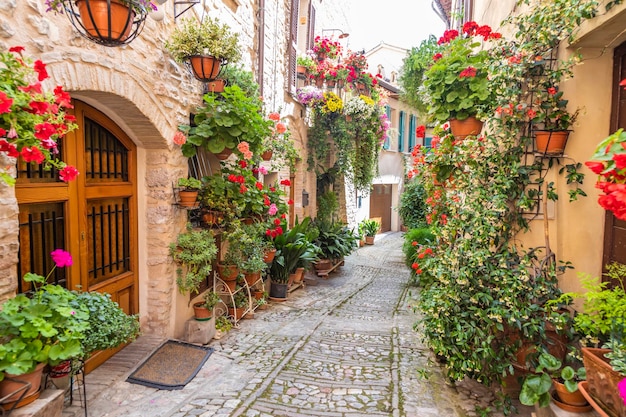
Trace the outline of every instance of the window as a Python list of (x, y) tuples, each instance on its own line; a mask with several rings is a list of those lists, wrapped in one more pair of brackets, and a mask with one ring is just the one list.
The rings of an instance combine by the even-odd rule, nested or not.
[[(384, 140), (383, 149), (388, 150), (389, 150), (390, 146), (391, 139), (390, 134), (388, 129), (386, 136)], [(385, 107), (385, 112), (388, 120), (391, 122), (391, 108), (388, 104)]]
[(399, 115), (398, 130), (398, 150), (399, 152), (403, 152), (405, 151), (404, 147), (405, 137), (405, 113), (404, 111), (400, 111)]
[(416, 126), (417, 120), (415, 115), (410, 115), (409, 121), (409, 125), (408, 140), (409, 142), (407, 151), (411, 152), (415, 146), (416, 144)]

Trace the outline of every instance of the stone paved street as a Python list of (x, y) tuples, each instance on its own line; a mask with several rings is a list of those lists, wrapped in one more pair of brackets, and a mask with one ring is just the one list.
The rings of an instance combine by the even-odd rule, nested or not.
[[(86, 378), (89, 417), (120, 416), (188, 417), (233, 416), (313, 416), (336, 417), (363, 416), (450, 417), (477, 416), (476, 407), (486, 407), (494, 397), (487, 389), (469, 381), (452, 386), (445, 383), (439, 368), (413, 328), (416, 316), (409, 305), (416, 292), (405, 287), (409, 273), (403, 262), (401, 233), (377, 236), (376, 245), (362, 248), (348, 258), (345, 265), (327, 279), (293, 292), (285, 303), (271, 303), (268, 310), (257, 312), (253, 320), (243, 320), (239, 329), (234, 329), (221, 339), (211, 341), (215, 351), (194, 380), (180, 391), (163, 391), (123, 382), (130, 371), (163, 340), (144, 335)], [(67, 417), (84, 415), (76, 402), (63, 413)], [(530, 409), (522, 407), (520, 416), (530, 416)]]

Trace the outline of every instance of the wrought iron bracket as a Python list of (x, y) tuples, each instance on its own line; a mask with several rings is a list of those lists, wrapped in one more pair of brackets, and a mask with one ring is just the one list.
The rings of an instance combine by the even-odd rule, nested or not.
[[(175, 0), (174, 3), (174, 17), (175, 19), (187, 11), (195, 5), (200, 3), (200, 0)], [(182, 6), (183, 10), (178, 11), (177, 6)]]

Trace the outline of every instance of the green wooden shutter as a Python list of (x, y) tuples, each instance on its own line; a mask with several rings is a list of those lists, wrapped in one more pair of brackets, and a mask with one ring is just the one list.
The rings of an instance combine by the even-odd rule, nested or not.
[[(385, 138), (383, 146), (383, 149), (388, 150), (390, 147), (390, 136), (389, 131), (388, 131)], [(391, 107), (388, 105), (386, 105), (385, 108), (385, 112), (388, 120), (391, 121)]]
[(410, 115), (409, 122), (409, 133), (408, 131), (409, 141), (408, 152), (412, 152), (413, 148), (415, 147), (416, 141), (416, 116), (414, 115)]
[(400, 111), (399, 115), (398, 136), (398, 151), (400, 152), (404, 152), (405, 132), (405, 115), (404, 111)]

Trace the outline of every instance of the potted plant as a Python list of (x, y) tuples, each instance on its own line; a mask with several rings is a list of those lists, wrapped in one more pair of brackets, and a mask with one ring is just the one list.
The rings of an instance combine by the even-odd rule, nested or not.
[(537, 404), (541, 407), (545, 407), (550, 403), (551, 397), (550, 390), (554, 386), (556, 393), (555, 404), (568, 411), (586, 412), (591, 410), (582, 394), (578, 389), (578, 383), (586, 379), (586, 375), (585, 368), (581, 366), (576, 369), (568, 365), (565, 366), (560, 360), (547, 352), (543, 352), (538, 358), (538, 365), (530, 374), (525, 377), (519, 397), (521, 403), (530, 406)]
[(241, 54), (239, 43), (239, 34), (232, 31), (229, 26), (209, 17), (205, 17), (201, 22), (191, 18), (182, 20), (176, 27), (165, 44), (165, 49), (169, 51), (177, 62), (189, 62), (193, 73), (196, 78), (205, 82), (215, 79), (219, 73), (221, 64), (225, 62), (235, 62), (240, 58)]
[(318, 272), (327, 271), (340, 264), (344, 257), (348, 255), (354, 250), (357, 245), (355, 236), (346, 226), (340, 223), (321, 220), (316, 220), (314, 225), (317, 232), (317, 237), (312, 241), (319, 249), (319, 260), (314, 263), (314, 267)]
[(195, 207), (200, 189), (202, 188), (202, 182), (195, 178), (191, 177), (189, 178), (179, 178), (177, 184), (179, 188), (178, 195), (179, 193), (179, 205), (183, 207)]
[[(2, 98), (5, 107), (0, 115), (0, 127), (5, 143), (0, 152), (7, 156), (14, 158), (20, 156), (24, 163), (40, 165), (45, 169), (57, 168), (58, 178), (65, 182), (74, 180), (78, 174), (75, 167), (67, 165), (56, 157), (57, 141), (77, 127), (74, 116), (68, 113), (71, 103), (70, 97), (60, 85), (55, 88), (54, 93), (37, 88), (25, 88), (29, 86), (37, 86), (41, 82), (49, 79), (45, 64), (38, 60), (36, 64), (28, 57), (23, 54), (24, 48), (20, 46), (15, 46), (4, 52), (0, 52), (0, 76), (3, 81)], [(10, 185), (15, 185), (15, 179), (3, 166), (0, 170), (0, 181)], [(30, 107), (29, 103), (38, 103), (37, 112)], [(54, 129), (42, 128), (51, 125), (56, 127)]]
[(47, 10), (62, 13), (67, 9), (68, 18), (84, 30), (83, 35), (97, 43), (107, 46), (117, 46), (132, 41), (140, 32), (143, 28), (143, 23), (149, 13), (157, 10), (156, 5), (149, 0), (103, 0), (46, 0)]
[(369, 245), (373, 245), (375, 237), (378, 232), (380, 228), (380, 224), (377, 220), (371, 219), (367, 219), (362, 221), (362, 227), (365, 237), (365, 243)]
[(342, 49), (341, 45), (338, 41), (328, 38), (320, 36), (316, 36), (314, 39), (314, 44), (312, 50), (316, 55), (318, 60), (322, 61), (326, 59), (337, 59), (341, 54)]
[(175, 243), (171, 243), (169, 247), (170, 254), (175, 262), (179, 264), (176, 281), (180, 294), (198, 294), (201, 283), (209, 277), (212, 270), (212, 263), (216, 258), (218, 250), (212, 232), (208, 230), (202, 229), (196, 230), (192, 228), (191, 224), (187, 224), (186, 231), (179, 234)]
[(205, 321), (210, 320), (213, 314), (213, 309), (217, 304), (221, 302), (221, 298), (214, 290), (210, 290), (204, 293), (202, 301), (194, 303), (193, 307), (194, 309), (194, 316), (196, 320), (201, 321)]
[(294, 224), (292, 228), (281, 234), (274, 237), (273, 244), (277, 251), (274, 259), (270, 267), (271, 284), (270, 289), (270, 298), (282, 300), (286, 299), (290, 274), (294, 272), (302, 257), (311, 260), (315, 259), (317, 250), (312, 244), (313, 237), (316, 232), (314, 228), (308, 228), (311, 224), (311, 219), (307, 216), (302, 222)]
[(242, 246), (242, 259), (239, 266), (244, 275), (244, 278), (248, 286), (253, 286), (260, 280), (263, 272), (268, 266), (264, 259), (267, 246), (267, 242), (262, 238), (265, 230), (264, 224), (259, 223), (250, 225), (242, 225), (246, 236), (245, 242)]
[(194, 117), (194, 126), (182, 125), (178, 128), (187, 135), (187, 142), (180, 147), (184, 156), (189, 157), (194, 156), (198, 145), (215, 154), (219, 154), (225, 150), (231, 151), (244, 143), (248, 145), (247, 150), (253, 154), (260, 154), (262, 140), (271, 134), (272, 121), (266, 119), (261, 113), (258, 98), (249, 97), (236, 85), (226, 87), (220, 97), (208, 94), (204, 95), (204, 105), (198, 108)]
[(298, 54), (296, 61), (297, 61), (297, 70), (298, 76), (302, 78), (306, 78), (306, 74), (312, 71), (316, 67), (316, 63), (312, 57), (308, 55)]
[(490, 52), (485, 49), (476, 49), (482, 45), (476, 38), (482, 36), (485, 41), (498, 38), (499, 34), (494, 32), (487, 26), (480, 26), (473, 22), (466, 22), (460, 35), (455, 29), (446, 30), (438, 42), (438, 47), (433, 57), (432, 65), (425, 71), (423, 86), (428, 99), (429, 107), (429, 116), (434, 120), (441, 122), (450, 121), (453, 135), (459, 139), (469, 135), (478, 135), (483, 127), (479, 117), (490, 114), (495, 103), (494, 94), (488, 83), (488, 67), (490, 63)]
[(243, 318), (246, 313), (249, 306), (250, 301), (248, 297), (247, 291), (243, 287), (239, 287), (234, 293), (232, 297), (232, 305), (228, 306), (228, 314), (233, 318), (235, 322)]
[(278, 156), (272, 160), (272, 169), (278, 171), (287, 166), (291, 172), (295, 172), (297, 160), (301, 157), (291, 137), (291, 133), (286, 123), (281, 118), (279, 112), (272, 112), (267, 116), (273, 123), (271, 130), (272, 133), (263, 140), (262, 146), (264, 151), (261, 157), (266, 161), (270, 160), (274, 154)]
[(588, 275), (582, 275), (583, 288), (587, 291), (583, 294), (567, 293), (562, 297), (582, 298), (584, 312), (578, 313), (574, 318), (574, 330), (583, 337), (582, 342), (586, 345), (582, 348), (583, 360), (587, 373), (587, 382), (582, 393), (588, 392), (590, 396), (597, 399), (604, 408), (615, 415), (626, 415), (626, 405), (620, 396), (618, 386), (626, 376), (626, 347), (624, 336), (626, 325), (626, 294), (623, 280), (626, 275), (626, 266), (616, 263), (607, 266), (607, 275), (615, 285), (610, 287), (608, 282), (599, 282), (599, 278)]
[[(88, 329), (89, 311), (83, 306), (74, 304), (77, 295), (61, 286), (46, 283), (46, 277), (29, 272), (24, 275), (23, 280), (32, 285), (31, 294), (19, 294), (3, 303), (0, 313), (0, 377), (0, 398), (7, 402), (16, 401), (21, 398), (21, 392), (10, 395), (24, 385), (14, 383), (6, 378), (13, 378), (19, 376), (18, 380), (27, 380), (32, 385), (24, 395), (24, 399), (38, 396), (43, 369), (46, 364), (55, 365), (62, 361), (83, 356), (85, 351), (82, 342)], [(60, 248), (50, 253), (55, 264), (48, 277), (55, 268), (72, 265), (71, 255)]]
[(535, 101), (536, 105), (530, 111), (531, 120), (535, 126), (534, 130), (535, 142), (537, 152), (548, 155), (559, 155), (563, 153), (570, 132), (570, 128), (577, 118), (579, 111), (571, 113), (566, 109), (568, 101), (563, 98), (563, 92), (558, 90), (557, 86), (551, 84), (549, 79), (544, 85), (544, 89), (538, 91)]
[(85, 358), (97, 351), (116, 348), (132, 341), (139, 335), (140, 331), (139, 319), (138, 315), (127, 315), (116, 302), (112, 300), (110, 294), (95, 292), (76, 292), (76, 298), (70, 303), (77, 308), (84, 308), (89, 311), (88, 328), (84, 333), (84, 339), (81, 341)]

